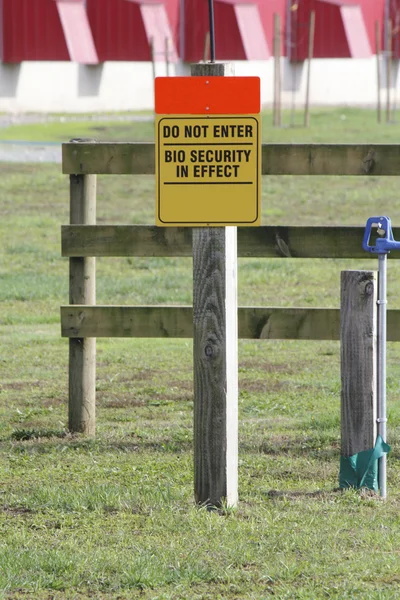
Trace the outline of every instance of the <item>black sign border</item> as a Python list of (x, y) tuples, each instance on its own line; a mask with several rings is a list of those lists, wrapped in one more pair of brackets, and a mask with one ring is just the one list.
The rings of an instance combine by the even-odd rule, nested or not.
[[(158, 192), (157, 199), (157, 209), (158, 221), (166, 225), (177, 226), (194, 226), (198, 225), (207, 226), (223, 226), (228, 224), (234, 226), (243, 226), (250, 225), (256, 222), (259, 218), (260, 191), (259, 186), (259, 178), (260, 174), (259, 163), (259, 158), (260, 146), (259, 142), (260, 130), (259, 132), (260, 121), (253, 115), (228, 115), (224, 116), (212, 115), (188, 115), (184, 116), (172, 115), (167, 115), (160, 118), (158, 122), (158, 133), (157, 144), (158, 148), (157, 163), (157, 170), (158, 174), (157, 183)], [(163, 120), (185, 120), (192, 119), (203, 119), (210, 120), (215, 119), (219, 120), (226, 119), (251, 119), (256, 122), (257, 139), (256, 140), (256, 162), (257, 166), (256, 175), (256, 218), (251, 221), (240, 221), (240, 225), (238, 225), (238, 221), (227, 221), (229, 220), (207, 222), (209, 221), (166, 221), (162, 220), (160, 215), (161, 209), (161, 203), (160, 192), (161, 188), (160, 179), (161, 175), (160, 171), (161, 159), (160, 126)]]

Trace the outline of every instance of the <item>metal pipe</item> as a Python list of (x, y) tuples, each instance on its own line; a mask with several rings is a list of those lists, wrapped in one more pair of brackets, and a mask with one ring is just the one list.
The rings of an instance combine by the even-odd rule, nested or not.
[(179, 57), (183, 62), (185, 59), (185, 0), (180, 0), (180, 13), (179, 36), (180, 38), (179, 43)]
[[(377, 414), (378, 433), (386, 443), (387, 426), (386, 395), (386, 349), (387, 327), (387, 254), (378, 254), (378, 272), (379, 276), (378, 281), (378, 371), (377, 375), (378, 381), (378, 391)], [(378, 466), (378, 481), (381, 497), (386, 499), (386, 482), (387, 478), (386, 469), (386, 453), (379, 459)]]
[(214, 7), (213, 0), (209, 0), (209, 20), (210, 28), (209, 26), (210, 36), (210, 62), (213, 63), (215, 62), (215, 37), (214, 14)]

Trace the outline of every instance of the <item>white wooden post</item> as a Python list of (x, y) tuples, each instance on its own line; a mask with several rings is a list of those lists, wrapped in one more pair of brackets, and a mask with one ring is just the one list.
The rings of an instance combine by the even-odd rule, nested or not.
[[(238, 360), (237, 293), (237, 227), (203, 227), (193, 229), (193, 310), (194, 338), (193, 342), (194, 362), (194, 482), (196, 503), (214, 506), (235, 506), (238, 499)], [(207, 63), (192, 65), (191, 76), (224, 76), (233, 75), (232, 64)]]

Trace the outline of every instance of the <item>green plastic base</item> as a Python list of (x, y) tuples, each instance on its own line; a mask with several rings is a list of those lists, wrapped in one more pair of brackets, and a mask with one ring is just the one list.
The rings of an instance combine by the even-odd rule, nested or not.
[(378, 485), (378, 460), (385, 454), (390, 453), (390, 446), (383, 441), (382, 437), (379, 434), (376, 441), (375, 447), (369, 450), (361, 452), (352, 456), (348, 457), (341, 456), (340, 465), (339, 484), (340, 488), (357, 488), (355, 489), (367, 488), (377, 492), (379, 488)]

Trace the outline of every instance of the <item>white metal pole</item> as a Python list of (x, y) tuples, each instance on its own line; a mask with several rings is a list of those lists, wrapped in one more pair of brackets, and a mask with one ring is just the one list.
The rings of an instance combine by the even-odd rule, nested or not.
[[(387, 254), (378, 254), (379, 267), (378, 270), (379, 275), (378, 288), (378, 385), (378, 400), (377, 413), (378, 433), (386, 443), (386, 425), (387, 421), (386, 406), (386, 360), (387, 316)], [(387, 478), (386, 471), (386, 453), (378, 461), (378, 481), (381, 497), (386, 499), (386, 482)]]

